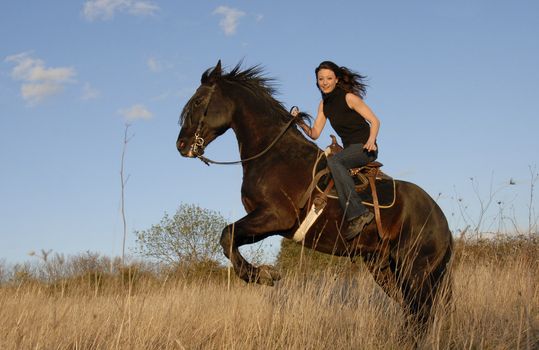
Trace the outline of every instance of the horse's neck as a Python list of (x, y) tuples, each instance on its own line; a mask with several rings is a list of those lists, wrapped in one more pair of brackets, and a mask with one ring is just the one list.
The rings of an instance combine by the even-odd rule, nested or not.
[[(277, 118), (274, 118), (270, 115), (258, 115), (249, 111), (244, 111), (237, 114), (232, 126), (237, 138), (240, 154), (243, 159), (254, 156), (265, 150), (284, 130), (288, 124)], [(312, 153), (317, 153), (318, 147), (307, 140), (302, 136), (290, 130), (284, 133), (272, 148), (278, 149), (282, 147), (301, 147), (307, 149), (312, 148)], [(288, 128), (295, 128), (295, 125), (288, 125)]]
[(244, 158), (251, 157), (262, 151), (278, 136), (279, 132), (285, 125), (275, 120), (268, 120), (270, 116), (257, 115), (249, 111), (244, 111), (236, 114), (232, 127), (236, 135), (241, 156)]

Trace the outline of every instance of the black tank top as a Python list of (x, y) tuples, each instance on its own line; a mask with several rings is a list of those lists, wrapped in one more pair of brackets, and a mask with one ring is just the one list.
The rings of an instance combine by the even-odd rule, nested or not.
[(360, 143), (365, 144), (369, 138), (370, 132), (370, 126), (363, 116), (348, 106), (345, 99), (346, 91), (339, 87), (336, 87), (332, 92), (323, 95), (323, 110), (324, 114), (329, 120), (331, 125), (343, 142), (343, 146), (346, 147), (351, 144), (355, 144)]

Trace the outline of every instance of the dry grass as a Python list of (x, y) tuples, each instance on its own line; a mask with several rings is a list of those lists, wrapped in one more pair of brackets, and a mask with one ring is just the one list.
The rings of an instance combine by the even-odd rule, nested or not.
[(361, 267), (344, 272), (334, 268), (311, 273), (291, 272), (275, 287), (247, 285), (234, 277), (230, 287), (222, 277), (209, 279), (159, 278), (150, 275), (130, 276), (98, 282), (94, 275), (52, 284), (46, 284), (32, 280), (5, 283), (0, 290), (0, 349), (348, 349), (539, 349), (539, 251), (537, 242), (529, 242), (501, 259), (496, 253), (499, 247), (488, 243), (460, 242), (453, 270), (453, 289), (454, 303), (451, 309), (438, 309), (433, 326), (422, 339), (406, 327), (406, 319), (400, 307), (385, 296)]

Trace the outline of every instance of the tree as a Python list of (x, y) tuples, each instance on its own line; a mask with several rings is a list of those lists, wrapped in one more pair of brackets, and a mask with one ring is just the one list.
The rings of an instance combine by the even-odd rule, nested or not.
[(127, 233), (127, 224), (125, 212), (125, 189), (129, 176), (124, 177), (124, 172), (125, 156), (128, 142), (130, 141), (133, 136), (129, 137), (128, 134), (128, 130), (131, 124), (127, 123), (125, 125), (123, 145), (121, 159), (120, 177), (121, 181), (121, 209), (123, 228), (122, 256), (121, 261), (123, 266), (125, 262), (125, 249)]
[(219, 240), (221, 233), (227, 222), (218, 212), (202, 208), (196, 205), (181, 203), (175, 214), (171, 217), (166, 213), (159, 224), (154, 225), (149, 229), (135, 232), (139, 253), (165, 263), (176, 265), (190, 265), (216, 261), (221, 254)]

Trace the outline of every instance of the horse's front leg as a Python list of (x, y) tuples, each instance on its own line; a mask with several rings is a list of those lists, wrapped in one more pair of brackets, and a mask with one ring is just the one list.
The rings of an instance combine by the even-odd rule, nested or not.
[(273, 267), (265, 265), (256, 267), (246, 261), (239, 251), (239, 247), (246, 244), (252, 244), (286, 229), (287, 225), (292, 226), (295, 221), (284, 220), (276, 215), (271, 210), (255, 210), (249, 214), (233, 224), (229, 225), (223, 230), (220, 241), (225, 255), (231, 262), (237, 275), (246, 282), (254, 282), (262, 284), (271, 285), (276, 281), (280, 279), (280, 275)]

